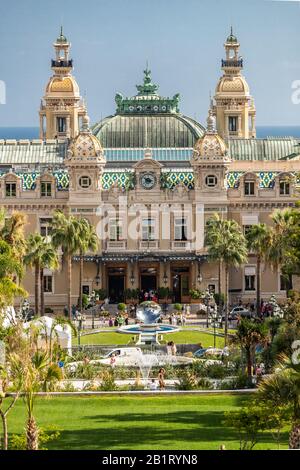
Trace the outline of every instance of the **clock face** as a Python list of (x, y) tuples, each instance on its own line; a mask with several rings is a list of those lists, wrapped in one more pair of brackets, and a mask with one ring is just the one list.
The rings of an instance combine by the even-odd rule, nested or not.
[(150, 173), (146, 173), (142, 175), (140, 179), (141, 184), (144, 189), (152, 189), (156, 184), (156, 177), (154, 174)]

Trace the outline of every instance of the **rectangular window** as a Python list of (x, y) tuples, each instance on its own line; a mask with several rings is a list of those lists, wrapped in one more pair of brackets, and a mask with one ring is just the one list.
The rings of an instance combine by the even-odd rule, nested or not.
[(228, 120), (229, 118), (228, 124), (229, 132), (236, 132), (237, 130), (237, 117), (235, 116), (229, 116)]
[(246, 273), (245, 278), (245, 291), (254, 291), (255, 289), (255, 280), (256, 276), (254, 275), (247, 275)]
[(155, 220), (150, 218), (146, 219), (143, 219), (142, 222), (142, 240), (144, 241), (148, 241), (155, 240)]
[(213, 294), (215, 294), (216, 290), (216, 288), (215, 284), (209, 284), (208, 287), (209, 292)]
[(51, 236), (52, 228), (51, 224), (52, 220), (52, 219), (45, 218), (41, 218), (40, 221), (40, 232), (41, 236), (46, 237)]
[(187, 239), (187, 219), (185, 218), (179, 217), (174, 219), (174, 239), (177, 241), (186, 241)]
[(6, 182), (6, 197), (16, 197), (16, 183), (14, 183)]
[(52, 275), (44, 275), (44, 292), (47, 293), (52, 293), (53, 291), (53, 280)]
[(122, 230), (122, 224), (120, 220), (118, 219), (111, 219), (109, 228), (110, 238), (111, 241), (118, 241), (122, 240), (123, 235)]
[(251, 196), (255, 194), (255, 182), (253, 181), (245, 181), (244, 186), (244, 192), (246, 196)]
[(90, 295), (90, 286), (88, 285), (83, 285), (82, 288), (82, 293), (86, 295)]
[(280, 290), (283, 291), (288, 291), (293, 289), (292, 276), (289, 276), (280, 274)]
[(62, 117), (58, 117), (57, 120), (57, 129), (58, 133), (66, 133), (66, 118)]
[(289, 195), (290, 193), (290, 183), (287, 181), (280, 181), (279, 185), (280, 189), (280, 195)]
[(51, 197), (52, 195), (52, 184), (49, 182), (41, 182), (41, 197)]

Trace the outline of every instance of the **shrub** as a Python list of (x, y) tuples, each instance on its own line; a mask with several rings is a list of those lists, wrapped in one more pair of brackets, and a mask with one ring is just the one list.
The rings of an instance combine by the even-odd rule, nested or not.
[(213, 385), (210, 380), (209, 380), (205, 378), (201, 377), (198, 382), (198, 388), (201, 389), (206, 390), (210, 390), (214, 388)]
[[(54, 440), (59, 439), (60, 435), (60, 431), (56, 427), (52, 426), (52, 427), (43, 428), (39, 428), (38, 434), (39, 450), (49, 450), (43, 445)], [(14, 450), (26, 450), (27, 446), (26, 434), (18, 435), (14, 434), (11, 438), (9, 444), (9, 449)]]
[(163, 299), (170, 298), (171, 296), (171, 292), (169, 288), (167, 287), (160, 287), (158, 290), (158, 295), (159, 299)]
[(174, 303), (174, 309), (177, 310), (175, 311), (179, 313), (182, 312), (182, 304), (178, 303), (176, 303), (175, 305)]
[(101, 375), (102, 382), (100, 388), (98, 388), (102, 391), (113, 391), (118, 389), (117, 385), (115, 384), (115, 380), (113, 371), (111, 370), (105, 369)]
[(119, 308), (117, 309), (121, 312), (125, 312), (126, 310), (126, 304), (124, 303), (119, 303), (117, 308)]
[(97, 296), (99, 300), (105, 300), (103, 299), (107, 298), (107, 291), (104, 289), (96, 289), (95, 292), (96, 298)]
[(191, 289), (190, 288), (189, 293), (192, 299), (201, 299), (203, 297), (203, 293), (200, 290), (196, 289)]
[(178, 379), (179, 381), (175, 386), (177, 390), (190, 390), (197, 389), (198, 383), (197, 377), (193, 371), (193, 370), (189, 369), (185, 369), (180, 371), (178, 375)]
[(89, 303), (89, 296), (86, 294), (82, 294), (82, 305), (85, 310), (88, 307)]
[(218, 387), (219, 389), (224, 390), (236, 390), (248, 388), (254, 388), (255, 386), (252, 381), (250, 377), (246, 374), (244, 373), (240, 373), (240, 374), (232, 379), (225, 381), (222, 382)]
[(206, 376), (208, 377), (216, 379), (220, 379), (225, 378), (228, 372), (225, 366), (224, 366), (220, 364), (213, 364), (206, 367), (205, 366)]

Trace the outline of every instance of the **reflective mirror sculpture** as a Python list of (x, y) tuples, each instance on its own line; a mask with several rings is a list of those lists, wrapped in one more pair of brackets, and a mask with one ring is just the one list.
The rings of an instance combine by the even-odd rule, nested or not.
[(161, 315), (161, 307), (155, 302), (150, 301), (146, 301), (141, 303), (138, 307), (136, 312), (136, 316), (138, 320), (146, 325), (149, 324), (157, 323)]

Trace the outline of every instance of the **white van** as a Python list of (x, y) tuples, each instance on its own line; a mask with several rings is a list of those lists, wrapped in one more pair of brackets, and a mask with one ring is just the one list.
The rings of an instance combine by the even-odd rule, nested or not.
[(99, 363), (104, 364), (110, 365), (112, 356), (116, 357), (115, 358), (115, 364), (116, 366), (129, 365), (135, 365), (137, 362), (138, 358), (142, 355), (142, 351), (141, 348), (135, 347), (127, 347), (125, 348), (121, 348), (115, 349), (111, 351), (98, 361)]

